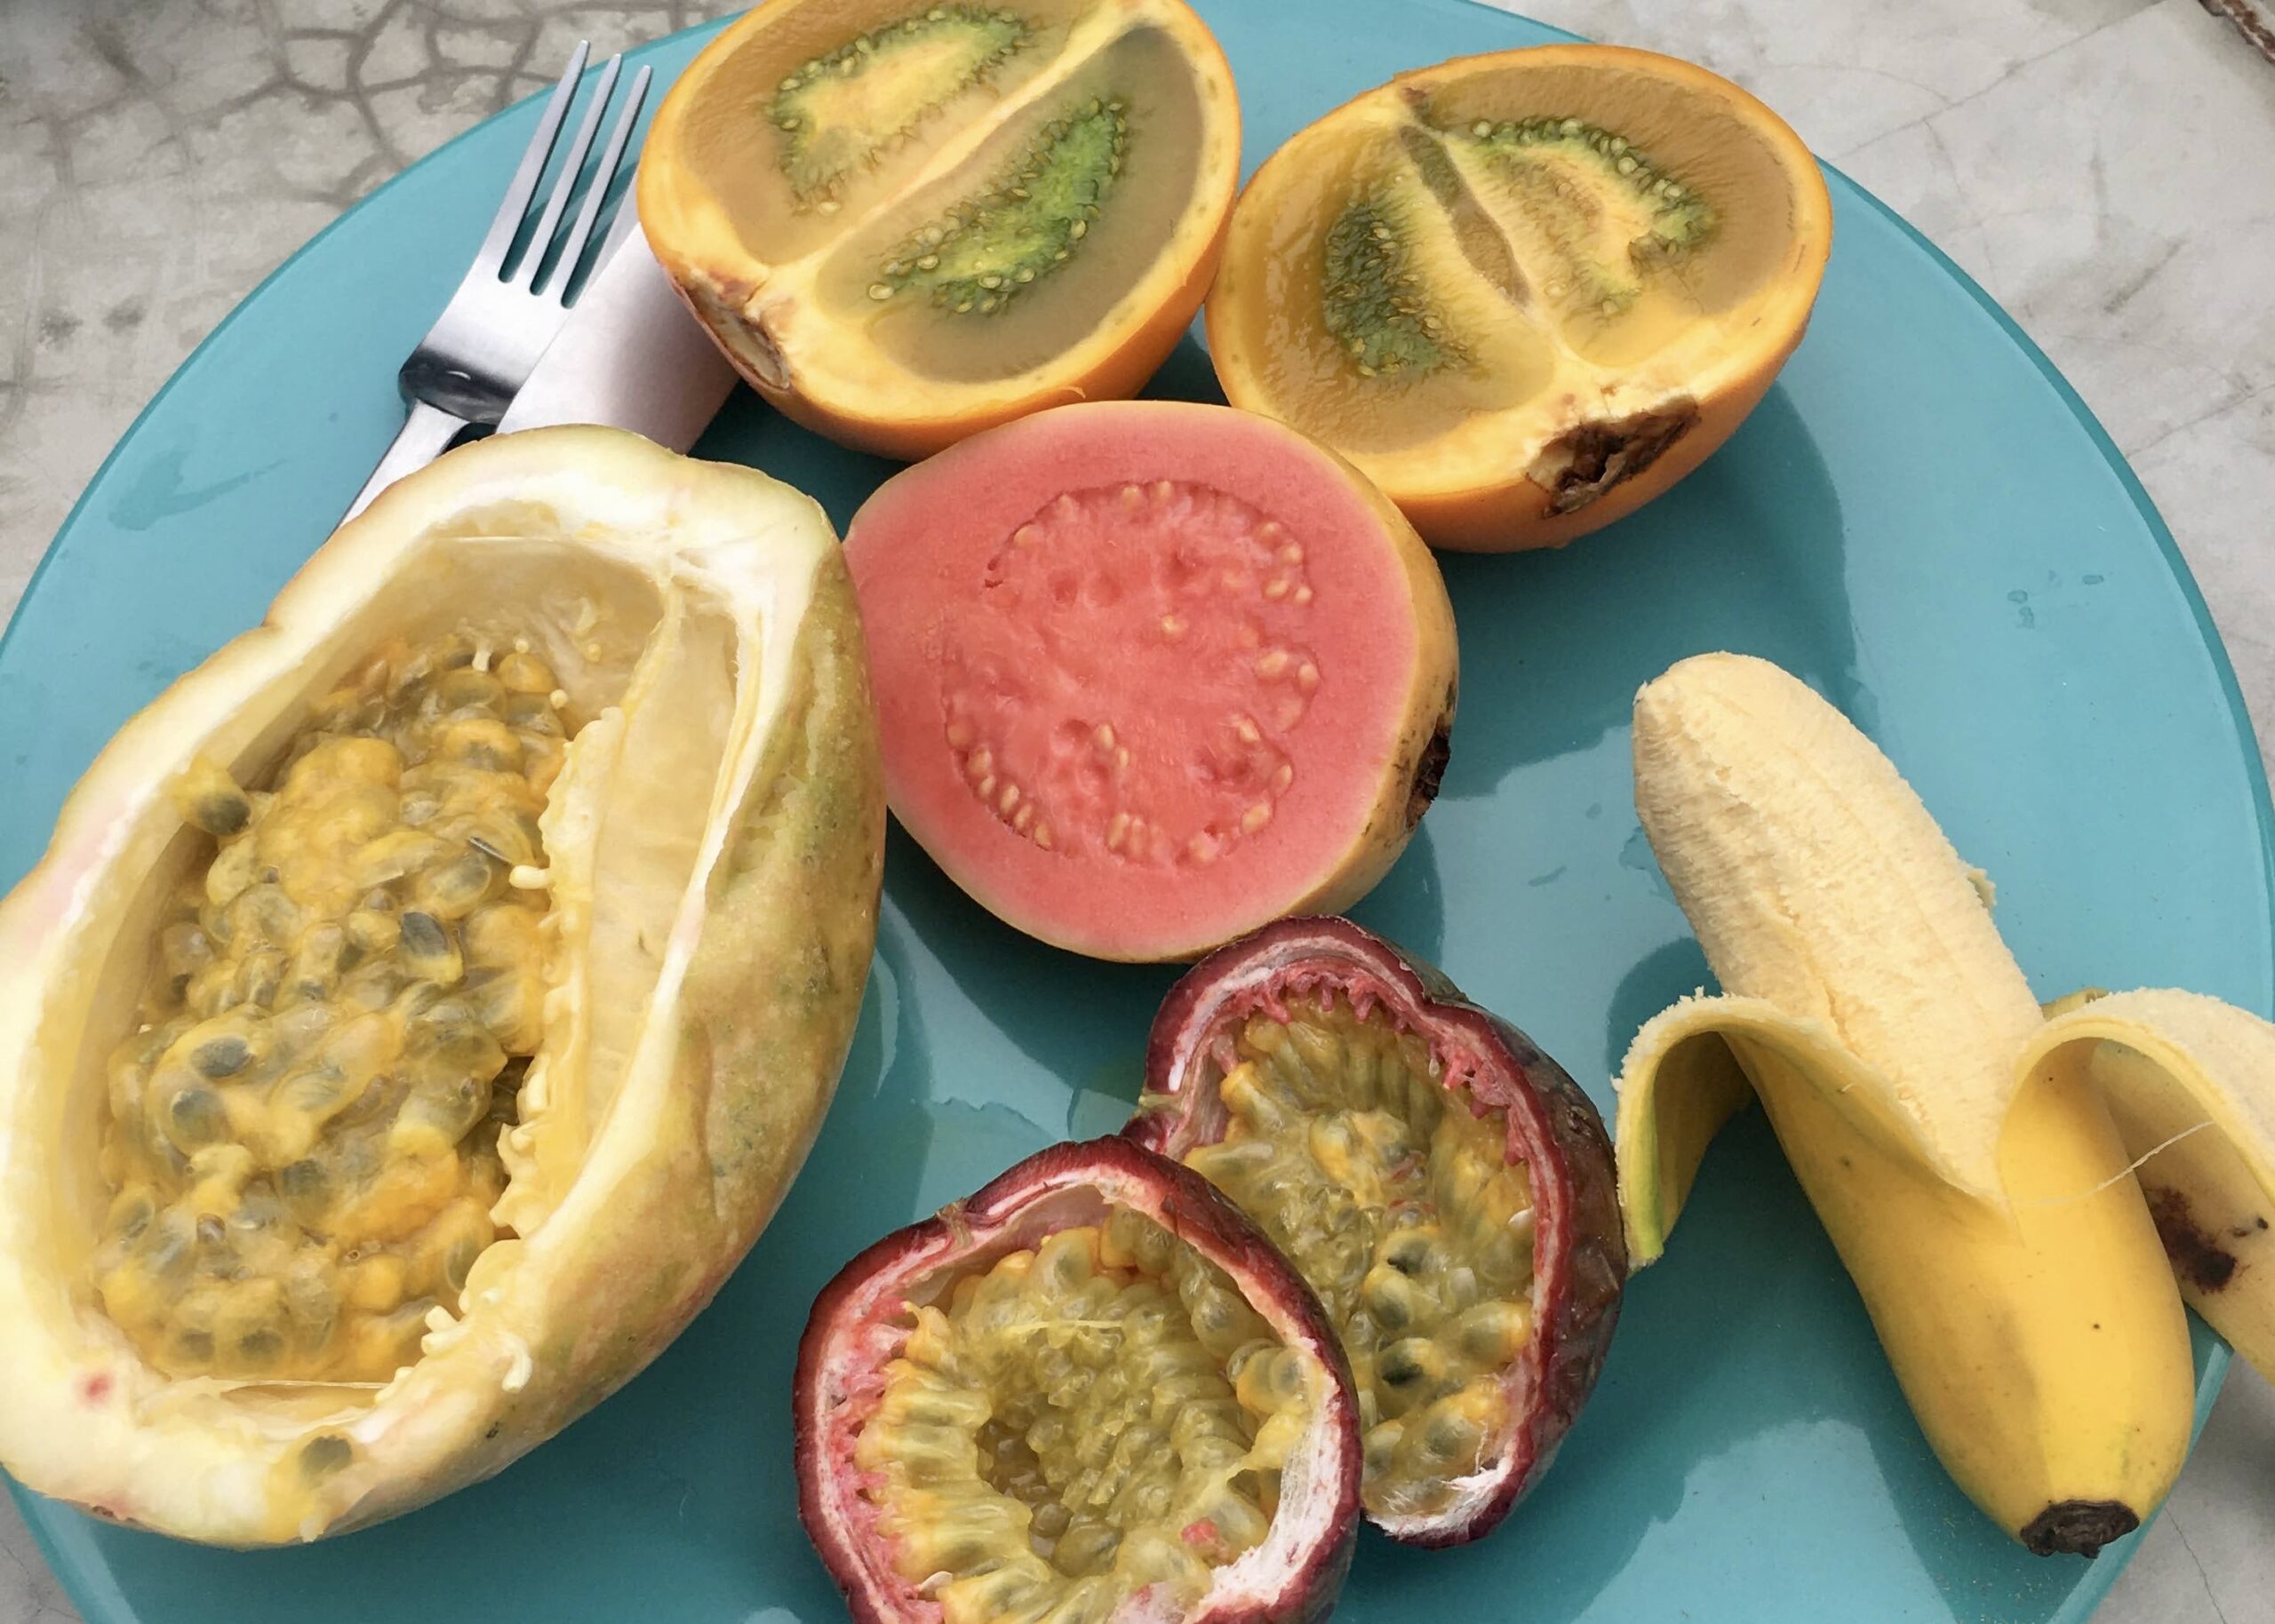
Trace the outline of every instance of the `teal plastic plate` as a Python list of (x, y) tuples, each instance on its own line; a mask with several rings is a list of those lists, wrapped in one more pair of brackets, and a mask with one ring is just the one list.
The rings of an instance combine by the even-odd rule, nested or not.
[[(1812, 327), (1779, 384), (1725, 450), (1663, 501), (1561, 554), (1446, 560), (1463, 637), (1464, 703), (1442, 799), (1361, 919), (1441, 963), (1472, 995), (1522, 1024), (1610, 1110), (1609, 1074), (1640, 1021), (1709, 978), (1632, 814), (1627, 705), (1639, 684), (1692, 651), (1745, 649), (1799, 672), (1876, 736), (1999, 888), (2001, 925), (2043, 997), (2087, 983), (2186, 985), (2266, 1013), (2275, 987), (2275, 900), (2265, 782), (2230, 670), (2186, 569), (2135, 479), (2046, 360), (1961, 273), (1856, 187), (1834, 176), (1835, 247)], [(716, 1304), (627, 1389), (497, 1479), (368, 1532), (282, 1553), (221, 1554), (102, 1524), (26, 1493), (23, 1508), (71, 1595), (93, 1624), (495, 1623), (496, 1620), (828, 1621), (843, 1610), (794, 1519), (787, 1390), (796, 1338), (815, 1291), (852, 1252), (1053, 1140), (1115, 1128), (1135, 1095), (1145, 1025), (1171, 972), (1094, 965), (1026, 941), (973, 907), (895, 832), (874, 981), (837, 1102), (804, 1177)], [(2001, 1537), (1951, 1485), (1919, 1436), (1852, 1289), (1756, 1115), (1724, 1134), (1666, 1261), (1634, 1282), (1603, 1380), (1545, 1485), (1485, 1544), (1426, 1555), (1364, 1537), (1340, 1616), (1463, 1624), (1785, 1624), (2083, 1620), (2126, 1558), (2034, 1560)], [(460, 139), (352, 210), (245, 301), (186, 364), (117, 449), (63, 529), (0, 649), (0, 882), (36, 860), (66, 789), (118, 723), (260, 611), (354, 493), (399, 420), (391, 377), (467, 261), (534, 117), (524, 106)], [(1461, 0), (1199, 0), (1239, 76), (1251, 164), (1318, 114), (1404, 67), (1557, 36)], [(698, 450), (754, 464), (818, 494), (842, 525), (889, 466), (826, 445), (738, 395)], [(1154, 386), (1166, 394), (1212, 395), (1205, 357), (1189, 342)], [(668, 78), (701, 43), (698, 33), (643, 53)], [(2199, 1329), (2204, 1405), (2227, 1356)]]

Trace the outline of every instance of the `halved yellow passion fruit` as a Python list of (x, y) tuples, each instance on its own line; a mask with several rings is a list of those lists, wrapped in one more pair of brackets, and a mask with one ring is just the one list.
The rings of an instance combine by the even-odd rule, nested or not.
[(124, 726), (66, 803), (46, 856), (0, 908), (0, 1461), (26, 1485), (109, 1517), (195, 1540), (243, 1546), (312, 1538), (400, 1511), (500, 1468), (623, 1382), (708, 1301), (773, 1211), (818, 1130), (849, 1043), (873, 943), (884, 814), (855, 601), (828, 523), (813, 502), (758, 473), (688, 461), (616, 430), (565, 428), (491, 438), (397, 484), (317, 552), (253, 631), (230, 643)]
[(1241, 129), (1231, 74), (1212, 36), (1182, 0), (1022, 0), (928, 4), (917, 0), (772, 0), (722, 34), (690, 65), (657, 115), (639, 171), (638, 203), (644, 232), (675, 285), (748, 381), (792, 418), (848, 445), (906, 458), (927, 455), (966, 434), (1055, 402), (1133, 394), (1177, 341), (1209, 287), (1237, 181)]
[(1802, 334), (1830, 248), (1831, 205), (1821, 173), (1796, 134), (1753, 97), (1704, 68), (1643, 51), (1575, 44), (1473, 56), (1401, 76), (1300, 131), (1259, 170), (1240, 200), (1207, 315), (1212, 359), (1231, 402), (1281, 418), (1348, 456), (1375, 480), (1435, 545), (1490, 551), (1560, 545), (1632, 511), (1705, 459), (1756, 404)]

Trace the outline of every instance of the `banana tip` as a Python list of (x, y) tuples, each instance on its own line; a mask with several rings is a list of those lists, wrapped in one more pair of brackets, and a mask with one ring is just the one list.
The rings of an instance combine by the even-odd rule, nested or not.
[(2104, 1545), (2135, 1531), (2140, 1524), (2139, 1514), (2120, 1501), (2071, 1500), (2050, 1504), (2018, 1532), (2021, 1542), (2033, 1554), (2043, 1556), (2062, 1554), (2095, 1557)]

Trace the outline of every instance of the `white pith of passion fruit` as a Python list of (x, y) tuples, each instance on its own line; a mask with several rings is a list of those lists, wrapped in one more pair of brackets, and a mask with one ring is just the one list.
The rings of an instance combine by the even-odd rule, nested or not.
[[(883, 812), (858, 618), (829, 524), (813, 501), (756, 472), (689, 461), (619, 431), (573, 427), (494, 437), (398, 483), (314, 554), (267, 615), (123, 727), (67, 800), (45, 857), (0, 906), (0, 1450), (20, 1481), (102, 1515), (196, 1540), (243, 1546), (309, 1539), (395, 1514), (499, 1469), (628, 1379), (707, 1302), (771, 1214), (817, 1132), (849, 1044), (874, 940)], [(419, 1318), (397, 1367), (385, 1337), (338, 1341), (388, 1316)], [(282, 1174), (315, 1166), (322, 1200)]]

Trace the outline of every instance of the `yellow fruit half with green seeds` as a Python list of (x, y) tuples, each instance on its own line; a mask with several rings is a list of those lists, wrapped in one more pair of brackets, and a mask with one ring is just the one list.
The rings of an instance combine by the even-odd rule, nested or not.
[(637, 204), (647, 237), (682, 296), (754, 387), (794, 419), (850, 446), (905, 458), (928, 455), (968, 434), (1053, 403), (1133, 395), (1178, 340), (1207, 292), (1238, 179), (1241, 129), (1231, 72), (1210, 34), (1182, 0), (1030, 0), (925, 4), (922, 0), (770, 0), (718, 36), (684, 72), (657, 115), (641, 163)]
[(1832, 217), (1824, 179), (1797, 135), (1757, 100), (1703, 68), (1642, 51), (1574, 44), (1468, 57), (1401, 76), (1300, 131), (1257, 171), (1238, 204), (1207, 315), (1211, 355), (1230, 402), (1283, 418), (1359, 464), (1434, 545), (1488, 551), (1561, 545), (1632, 511), (1704, 460), (1756, 404), (1801, 336), (1828, 255)]
[(884, 804), (857, 609), (830, 526), (814, 502), (759, 473), (689, 461), (616, 430), (561, 427), (491, 438), (402, 482), (319, 549), (254, 630), (231, 642), (124, 725), (67, 800), (45, 857), (0, 906), (0, 1463), (27, 1485), (112, 1518), (214, 1544), (307, 1540), (402, 1511), (499, 1469), (627, 1380), (707, 1302), (771, 1214), (814, 1138), (849, 1045), (874, 940)]

